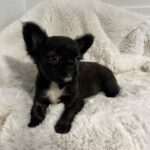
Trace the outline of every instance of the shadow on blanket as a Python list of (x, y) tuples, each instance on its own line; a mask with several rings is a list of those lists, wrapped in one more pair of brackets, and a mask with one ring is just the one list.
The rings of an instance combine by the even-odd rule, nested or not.
[(5, 56), (6, 63), (7, 63), (11, 73), (11, 80), (13, 81), (11, 81), (15, 87), (20, 88), (29, 93), (29, 95), (33, 97), (35, 81), (36, 77), (37, 71), (33, 63), (25, 62), (21, 61), (9, 56)]

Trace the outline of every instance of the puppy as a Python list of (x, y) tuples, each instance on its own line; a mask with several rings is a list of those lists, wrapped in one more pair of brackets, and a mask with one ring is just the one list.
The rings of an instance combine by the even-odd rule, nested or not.
[(76, 114), (83, 108), (84, 104), (84, 99), (94, 95), (102, 91), (109, 97), (115, 97), (119, 91), (119, 87), (115, 78), (111, 70), (103, 66), (96, 63), (88, 62), (80, 62), (80, 61), (85, 53), (91, 46), (94, 40), (94, 36), (90, 34), (86, 34), (74, 40), (68, 37), (60, 36), (56, 36), (48, 37), (45, 31), (38, 26), (34, 23), (30, 22), (23, 23), (23, 36), (25, 43), (27, 52), (33, 60), (37, 67), (38, 71), (36, 82), (36, 90), (33, 104), (31, 112), (31, 118), (28, 127), (34, 127), (40, 124), (44, 120), (47, 107), (52, 104), (64, 103), (64, 111), (55, 126), (55, 131), (58, 133), (65, 133), (69, 132), (72, 123)]

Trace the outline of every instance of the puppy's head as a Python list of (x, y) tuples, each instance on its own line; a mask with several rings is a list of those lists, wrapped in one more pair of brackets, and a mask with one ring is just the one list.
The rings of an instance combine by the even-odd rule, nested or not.
[(68, 37), (60, 36), (56, 36), (48, 37), (45, 31), (39, 27), (39, 26), (34, 23), (30, 22), (28, 22), (23, 25), (23, 36), (28, 54), (29, 54), (34, 61), (40, 73), (42, 73), (47, 79), (52, 80), (57, 82), (60, 81), (69, 81), (73, 79), (76, 75), (78, 71), (78, 68), (79, 62), (83, 55), (91, 46), (94, 40), (94, 39), (93, 35), (89, 34), (83, 35), (83, 36), (79, 38), (74, 40)]

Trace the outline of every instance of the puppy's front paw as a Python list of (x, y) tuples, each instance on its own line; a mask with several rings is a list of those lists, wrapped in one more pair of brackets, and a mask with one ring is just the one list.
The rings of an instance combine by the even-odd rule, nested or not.
[(35, 118), (31, 118), (31, 120), (29, 124), (28, 123), (28, 127), (32, 127), (30, 128), (38, 126), (41, 122), (39, 119), (34, 117)]
[(71, 127), (71, 124), (60, 123), (58, 122), (55, 126), (55, 130), (57, 133), (64, 134), (69, 132)]

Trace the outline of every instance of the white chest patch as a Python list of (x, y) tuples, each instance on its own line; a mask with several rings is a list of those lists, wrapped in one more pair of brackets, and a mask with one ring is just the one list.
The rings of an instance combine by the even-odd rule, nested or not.
[(57, 83), (53, 82), (52, 82), (49, 89), (47, 90), (46, 94), (49, 99), (51, 103), (56, 104), (59, 102), (60, 102), (60, 97), (63, 95), (64, 89), (60, 89)]

